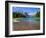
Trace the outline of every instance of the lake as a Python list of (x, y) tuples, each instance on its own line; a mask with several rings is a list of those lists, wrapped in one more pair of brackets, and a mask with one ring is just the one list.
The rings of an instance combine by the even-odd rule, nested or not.
[[(18, 30), (39, 30), (40, 29), (40, 18), (37, 17), (31, 17), (31, 18), (15, 18), (13, 19), (14, 21), (13, 21), (13, 31), (15, 31), (15, 30), (18, 31)], [(19, 22), (16, 22), (16, 21), (19, 21)], [(15, 20), (17, 20), (15, 21)], [(15, 22), (14, 22), (15, 21)]]
[(21, 21), (32, 22), (36, 22), (36, 23), (40, 22), (40, 18), (38, 17), (31, 17), (29, 18), (16, 18), (15, 17), (16, 21)]

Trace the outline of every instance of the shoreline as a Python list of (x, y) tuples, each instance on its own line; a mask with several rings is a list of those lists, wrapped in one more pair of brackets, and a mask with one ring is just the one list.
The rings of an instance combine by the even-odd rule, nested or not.
[(38, 23), (26, 22), (13, 22), (13, 31), (17, 30), (15, 31), (20, 30), (39, 30), (40, 28), (40, 24), (39, 23), (37, 24)]
[(19, 22), (21, 21), (17, 21), (16, 19), (13, 19), (13, 22)]

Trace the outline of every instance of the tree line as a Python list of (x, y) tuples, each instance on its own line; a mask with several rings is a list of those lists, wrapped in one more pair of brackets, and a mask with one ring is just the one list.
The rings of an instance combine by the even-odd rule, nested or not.
[[(20, 12), (13, 12), (13, 18), (22, 18), (20, 17), (25, 18), (29, 16), (27, 12), (24, 13), (24, 14)], [(38, 17), (40, 17), (40, 12), (41, 11), (37, 12), (35, 16)]]

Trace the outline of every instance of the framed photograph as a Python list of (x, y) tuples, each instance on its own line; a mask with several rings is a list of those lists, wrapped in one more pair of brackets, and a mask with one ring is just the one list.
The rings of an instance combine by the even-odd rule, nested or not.
[(16, 1), (5, 1), (5, 36), (7, 37), (11, 37), (22, 36), (26, 36), (39, 35), (44, 35), (45, 33), (45, 4), (43, 3), (32, 2), (28, 2)]

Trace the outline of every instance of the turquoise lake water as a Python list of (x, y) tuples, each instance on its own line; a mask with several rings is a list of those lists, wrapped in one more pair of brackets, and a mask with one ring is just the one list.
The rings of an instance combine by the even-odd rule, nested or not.
[(36, 22), (36, 23), (40, 22), (40, 18), (38, 17), (32, 17), (28, 18), (16, 18), (17, 21), (23, 21), (32, 22)]

